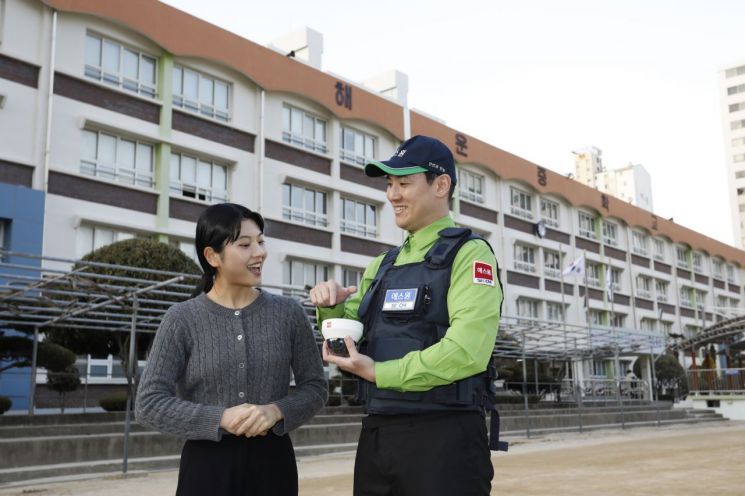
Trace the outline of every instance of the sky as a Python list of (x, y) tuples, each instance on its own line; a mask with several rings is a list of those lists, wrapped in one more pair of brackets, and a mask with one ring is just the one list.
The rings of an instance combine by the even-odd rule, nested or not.
[(393, 68), (409, 75), (409, 105), (445, 121), (451, 127), (562, 174), (574, 171), (572, 150), (592, 145), (602, 149), (605, 168), (613, 169), (631, 163), (642, 164), (651, 175), (655, 214), (729, 244), (733, 243), (727, 183), (720, 73), (725, 68), (745, 61), (745, 0), (500, 0), (485, 1), (355, 0), (166, 0), (169, 4), (262, 45), (305, 25), (324, 34), (323, 70), (360, 82)]

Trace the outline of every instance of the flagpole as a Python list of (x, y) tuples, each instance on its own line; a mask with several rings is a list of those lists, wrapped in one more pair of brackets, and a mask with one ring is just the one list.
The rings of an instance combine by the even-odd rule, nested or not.
[(560, 242), (557, 242), (559, 250), (560, 263), (559, 268), (560, 266), (560, 272), (561, 276), (560, 281), (561, 287), (562, 309), (562, 320), (565, 327), (567, 322), (566, 316), (565, 299), (564, 277), (563, 272), (564, 274), (564, 263), (562, 255), (562, 247)]

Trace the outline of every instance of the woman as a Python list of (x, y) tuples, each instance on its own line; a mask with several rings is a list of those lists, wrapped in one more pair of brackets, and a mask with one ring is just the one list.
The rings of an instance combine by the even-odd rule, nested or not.
[[(293, 448), (288, 433), (310, 419), (325, 403), (328, 393), (320, 357), (309, 322), (302, 308), (295, 300), (261, 291), (262, 267), (267, 255), (263, 237), (264, 221), (260, 215), (240, 205), (227, 203), (210, 206), (198, 219), (195, 244), (204, 275), (193, 299), (172, 306), (165, 315), (156, 336), (139, 387), (136, 404), (137, 420), (162, 432), (186, 438), (181, 457), (177, 495), (297, 495), (297, 471)], [(290, 370), (294, 373), (296, 388), (289, 394)]]

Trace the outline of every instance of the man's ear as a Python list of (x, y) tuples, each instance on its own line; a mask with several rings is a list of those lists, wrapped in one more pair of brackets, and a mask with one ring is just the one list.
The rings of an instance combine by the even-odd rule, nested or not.
[(220, 266), (221, 257), (212, 247), (208, 246), (204, 248), (203, 254), (206, 260), (212, 267), (217, 268)]
[(451, 186), (452, 180), (448, 174), (442, 174), (436, 177), (436, 193), (438, 197), (448, 197)]

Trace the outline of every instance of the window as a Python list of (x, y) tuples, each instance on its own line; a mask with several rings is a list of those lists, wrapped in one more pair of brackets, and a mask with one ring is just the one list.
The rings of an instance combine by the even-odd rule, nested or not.
[(676, 246), (676, 262), (677, 266), (682, 268), (689, 269), (688, 261), (687, 248), (680, 246)]
[(593, 360), (592, 365), (592, 375), (595, 377), (603, 377), (603, 378), (607, 377), (606, 368), (606, 364), (604, 360)]
[[(8, 240), (9, 236), (9, 226), (10, 222), (8, 220), (0, 219), (0, 251), (9, 249), (9, 244)], [(5, 256), (0, 253), (0, 262), (5, 261)], [(2, 9), (2, 5), (0, 2), (0, 9)]]
[(680, 305), (686, 307), (692, 308), (693, 304), (691, 298), (691, 288), (685, 287), (685, 286), (680, 288), (679, 292), (680, 300)]
[(77, 258), (81, 258), (86, 255), (97, 249), (112, 243), (136, 237), (148, 237), (148, 236), (137, 234), (133, 232), (97, 226), (85, 225), (81, 225), (78, 229), (76, 240), (76, 254)]
[(343, 270), (343, 279), (342, 277), (344, 287), (355, 286), (359, 289), (361, 280), (362, 282), (364, 272), (362, 269), (350, 268), (345, 267)]
[(173, 105), (180, 108), (211, 118), (225, 122), (230, 119), (230, 84), (226, 82), (191, 69), (175, 64), (173, 71)]
[(323, 153), (327, 153), (326, 125), (326, 121), (316, 116), (297, 108), (284, 104), (282, 110), (283, 114), (282, 116), (283, 128), (282, 137), (283, 141), (318, 152)]
[(727, 277), (727, 281), (731, 283), (735, 283), (736, 282), (735, 277), (735, 273), (734, 266), (730, 264), (727, 264), (726, 267)]
[(511, 213), (518, 216), (528, 219), (533, 219), (532, 204), (532, 197), (527, 193), (511, 186)]
[(485, 176), (463, 169), (461, 169), (458, 177), (460, 185), (460, 198), (479, 203), (484, 203), (484, 192)]
[(651, 278), (644, 276), (636, 276), (636, 280), (637, 296), (643, 298), (647, 298), (647, 299), (651, 297)]
[[(730, 126), (731, 130), (736, 130), (745, 127), (745, 120), (736, 120), (738, 121), (734, 121), (730, 122)], [(744, 90), (745, 89), (745, 85), (740, 85), (742, 86)]]
[(706, 298), (707, 293), (704, 291), (696, 289), (694, 292), (696, 307), (697, 309), (702, 310), (704, 309)]
[(745, 154), (734, 154), (733, 157), (733, 162), (735, 162), (736, 163), (745, 161)]
[(728, 308), (729, 306), (729, 298), (722, 296), (717, 296), (715, 305), (718, 310), (724, 310)]
[(713, 259), (712, 262), (712, 269), (713, 277), (720, 279), (724, 278), (723, 277), (722, 266), (723, 268), (723, 262), (719, 259)]
[(656, 321), (652, 319), (644, 318), (643, 317), (640, 321), (640, 329), (643, 331), (650, 332), (654, 332), (656, 329)]
[(564, 322), (564, 315), (563, 306), (559, 303), (547, 302), (546, 305), (547, 320), (555, 322)]
[(283, 285), (292, 286), (284, 291), (285, 295), (291, 295), (305, 294), (309, 288), (313, 287), (319, 283), (328, 280), (329, 276), (329, 267), (323, 264), (299, 260), (287, 260), (283, 265)]
[(193, 198), (212, 203), (224, 202), (228, 200), (227, 189), (227, 166), (219, 164), (193, 156), (181, 153), (171, 153), (170, 166), (170, 190), (173, 195)]
[(305, 187), (292, 184), (283, 184), (282, 190), (283, 192), (282, 202), (283, 208), (283, 219), (314, 226), (327, 226), (327, 216), (326, 193)]
[(581, 211), (578, 213), (579, 219), (579, 234), (584, 237), (594, 239), (596, 239), (595, 224), (595, 218), (587, 213)]
[(693, 252), (692, 255), (692, 263), (694, 271), (701, 273), (703, 270), (703, 256), (702, 254), (697, 252)]
[(594, 325), (603, 325), (603, 320), (602, 311), (592, 309), (588, 311), (589, 324)]
[(654, 239), (654, 258), (659, 261), (665, 261), (665, 241), (658, 239)]
[(561, 262), (561, 258), (560, 253), (552, 250), (544, 249), (544, 275), (548, 277), (557, 278), (561, 278), (562, 274)]
[(740, 103), (730, 104), (729, 107), (729, 111), (730, 113), (737, 112), (737, 111), (745, 109), (745, 102), (738, 102)]
[(727, 79), (728, 78), (729, 78), (745, 74), (745, 66), (740, 66), (735, 68), (727, 69), (725, 73)]
[(625, 327), (625, 323), (626, 315), (617, 313), (613, 313), (611, 316), (610, 321), (610, 325), (613, 327), (621, 328)]
[(154, 168), (154, 145), (139, 141), (125, 138), (102, 132), (87, 130), (82, 130), (82, 155), (80, 169), (80, 173), (114, 181), (151, 188), (154, 186), (153, 172)]
[(736, 309), (738, 308), (740, 304), (738, 299), (732, 298), (730, 298), (730, 308), (732, 309)]
[(156, 92), (156, 58), (144, 54), (102, 37), (90, 33), (86, 35), (85, 75), (89, 78), (151, 98), (155, 98)]
[(694, 337), (698, 335), (699, 331), (699, 327), (695, 325), (686, 325), (684, 328), (684, 335), (686, 339), (689, 339)]
[(667, 281), (659, 280), (655, 280), (656, 297), (657, 301), (662, 302), (668, 302), (668, 290), (669, 284)]
[(364, 166), (368, 160), (375, 156), (375, 146), (376, 138), (365, 133), (346, 127), (342, 127), (341, 132), (341, 148), (340, 157), (342, 160), (349, 161), (353, 164)]
[(523, 272), (536, 273), (535, 262), (535, 248), (519, 244), (515, 244), (514, 249), (514, 268)]
[(599, 288), (601, 287), (599, 278), (600, 270), (600, 266), (596, 263), (586, 263), (586, 267), (587, 281), (588, 285), (594, 287)]
[(613, 223), (607, 221), (603, 221), (602, 226), (603, 236), (603, 240), (605, 244), (613, 246), (618, 246), (617, 231), (617, 225)]
[(377, 234), (377, 210), (376, 206), (362, 202), (342, 197), (341, 202), (342, 206), (341, 231), (345, 233), (355, 234), (360, 236), (375, 237)]
[(662, 321), (659, 322), (660, 330), (665, 336), (670, 335), (668, 334), (672, 332), (672, 322)]
[(745, 84), (730, 87), (728, 87), (727, 90), (728, 95), (731, 95), (743, 92), (745, 92)]
[[(538, 319), (539, 313), (539, 302), (535, 300), (523, 298), (517, 298), (517, 316), (523, 318), (518, 320), (518, 323), (525, 324), (529, 324)], [(528, 320), (522, 320), (524, 319), (530, 319)]]
[(731, 141), (731, 143), (733, 147), (738, 146), (745, 145), (745, 137), (736, 137), (738, 138), (733, 138)]
[(548, 199), (542, 198), (541, 201), (541, 218), (547, 226), (554, 227), (559, 227), (559, 203)]
[(614, 291), (622, 291), (621, 283), (622, 273), (622, 269), (616, 268), (611, 268), (610, 273), (611, 277), (612, 287)]
[(637, 231), (632, 231), (632, 251), (638, 255), (647, 256), (648, 252), (648, 239), (647, 235)]

